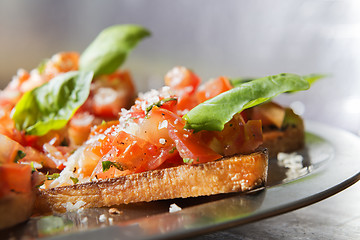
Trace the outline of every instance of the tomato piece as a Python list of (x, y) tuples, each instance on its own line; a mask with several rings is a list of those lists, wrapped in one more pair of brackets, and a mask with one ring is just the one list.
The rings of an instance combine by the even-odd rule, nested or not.
[(135, 95), (135, 88), (131, 77), (128, 71), (119, 72), (119, 71), (109, 75), (104, 75), (98, 78), (94, 84), (95, 88), (92, 92), (92, 110), (95, 115), (106, 118), (117, 118), (122, 108), (128, 108), (133, 102)]
[(118, 177), (126, 175), (133, 173), (132, 171), (127, 170), (123, 171), (119, 170), (115, 167), (111, 166), (109, 170), (103, 172), (102, 170), (97, 172), (96, 174), (96, 178), (101, 179), (106, 179)]
[(68, 133), (70, 141), (73, 145), (80, 145), (84, 143), (88, 138), (95, 119), (95, 117), (89, 113), (87, 112), (79, 112), (74, 115), (71, 119), (69, 123)]
[(256, 120), (261, 120), (264, 127), (265, 126), (274, 125), (278, 128), (280, 129), (284, 120), (285, 116), (285, 110), (283, 107), (276, 103), (272, 102), (268, 102), (251, 108), (252, 113), (251, 118), (251, 119)]
[(152, 144), (159, 147), (163, 147), (167, 146), (172, 143), (172, 141), (168, 133), (168, 127), (169, 123), (167, 117), (168, 113), (172, 113), (168, 110), (164, 109), (154, 106), (147, 116), (140, 125), (140, 129), (138, 133), (139, 137), (148, 141)]
[[(200, 138), (195, 135), (190, 131), (184, 129), (185, 121), (180, 117), (174, 113), (169, 111), (165, 109), (154, 107), (152, 110), (152, 114), (156, 114), (163, 119), (167, 121), (167, 130), (169, 136), (172, 141), (168, 142), (174, 142), (177, 150), (183, 159), (193, 159), (192, 164), (200, 163), (205, 162), (212, 161), (221, 158), (221, 156), (202, 143)], [(191, 160), (189, 160), (189, 164), (191, 164)], [(171, 156), (168, 157), (171, 158)]]
[(25, 193), (31, 191), (31, 174), (32, 170), (30, 165), (11, 163), (6, 163), (8, 164), (4, 164), (0, 165), (0, 197), (5, 195), (9, 192), (12, 191)]
[(195, 134), (200, 135), (201, 141), (208, 146), (213, 150), (218, 153), (224, 156), (230, 156), (236, 154), (246, 154), (254, 151), (257, 147), (261, 145), (263, 141), (262, 132), (262, 128), (261, 121), (257, 120), (249, 120), (246, 124), (241, 114), (237, 114), (225, 125), (223, 130), (219, 132), (215, 131), (201, 131)]
[(194, 93), (199, 85), (201, 80), (200, 79), (197, 75), (188, 69), (184, 67), (180, 66), (176, 67), (175, 67), (168, 72), (165, 76), (165, 84), (175, 90), (179, 91), (178, 95), (180, 96), (184, 94), (184, 93), (189, 94), (190, 94)]
[(22, 146), (17, 142), (4, 135), (1, 135), (0, 133), (0, 164), (5, 163), (10, 163), (14, 162), (17, 155), (18, 151), (25, 151), (24, 147)]
[(177, 151), (174, 143), (171, 143), (173, 144), (166, 146), (168, 147), (160, 148), (156, 153), (156, 155), (148, 161), (147, 162), (146, 166), (146, 170), (151, 170), (159, 168), (163, 163), (168, 161), (168, 159), (171, 159), (177, 156), (179, 156), (178, 151)]
[(197, 97), (199, 101), (199, 103), (201, 103), (216, 96), (233, 88), (228, 78), (224, 77), (218, 77), (220, 78), (213, 79), (205, 83), (204, 85), (200, 86), (196, 94)]
[(128, 133), (121, 131), (114, 139), (111, 144), (111, 149), (107, 153), (103, 155), (101, 160), (98, 163), (94, 170), (93, 175), (97, 176), (97, 174), (102, 172), (102, 162), (106, 161), (115, 162), (121, 167), (120, 171), (127, 170), (134, 172), (140, 171), (144, 169), (147, 170), (146, 165), (148, 161), (156, 155), (157, 147), (142, 139), (138, 137)]
[(160, 106), (162, 108), (170, 111), (176, 113), (177, 110), (178, 100), (177, 99), (173, 100), (167, 101)]
[[(190, 110), (196, 106), (200, 103), (196, 95), (194, 94), (186, 94), (179, 97), (178, 101), (177, 108), (179, 111), (179, 115), (185, 115), (183, 114), (187, 112), (183, 112), (185, 111)], [(182, 112), (180, 112), (181, 110)]]
[(203, 163), (216, 160), (221, 158), (222, 156), (203, 144), (199, 138), (187, 131), (183, 129), (176, 129), (171, 126), (169, 130), (169, 135), (174, 141), (176, 145), (176, 149), (177, 149), (184, 162), (188, 164), (194, 164)]
[(114, 120), (112, 121), (104, 122), (98, 125), (94, 126), (91, 130), (90, 135), (92, 136), (96, 135), (103, 134), (108, 128), (113, 127), (119, 123), (119, 121), (118, 120)]
[(243, 153), (249, 153), (253, 151), (263, 143), (262, 126), (262, 125), (261, 121), (257, 120), (249, 120), (244, 126), (244, 133), (245, 139), (244, 143), (239, 150)]

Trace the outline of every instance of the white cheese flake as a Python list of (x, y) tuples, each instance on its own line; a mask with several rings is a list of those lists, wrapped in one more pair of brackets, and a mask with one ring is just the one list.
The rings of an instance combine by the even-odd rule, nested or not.
[(107, 218), (104, 214), (103, 214), (99, 216), (99, 221), (102, 222), (106, 222)]
[(161, 122), (160, 122), (158, 126), (158, 128), (159, 130), (165, 128), (169, 127), (168, 126), (168, 122), (169, 121), (165, 120)]
[(169, 212), (172, 213), (177, 212), (182, 210), (183, 209), (174, 203), (172, 204), (171, 204), (169, 208)]

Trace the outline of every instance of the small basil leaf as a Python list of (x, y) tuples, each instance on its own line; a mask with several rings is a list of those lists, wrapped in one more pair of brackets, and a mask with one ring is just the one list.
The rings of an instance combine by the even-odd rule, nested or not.
[(171, 101), (177, 101), (177, 98), (167, 98), (163, 99), (153, 104), (146, 108), (146, 115), (151, 111), (154, 106), (160, 107), (165, 103)]
[(146, 29), (137, 25), (115, 25), (103, 30), (81, 55), (79, 65), (80, 70), (89, 71), (94, 71), (94, 75), (109, 74), (114, 72), (125, 60), (128, 54), (137, 44), (142, 39), (150, 35), (150, 32)]
[(90, 91), (90, 87), (93, 76), (93, 73), (89, 72), (82, 72), (72, 71), (57, 76), (47, 83), (40, 86), (24, 94), (15, 107), (12, 115), (16, 128), (20, 130), (24, 130), (26, 134), (36, 135), (40, 136), (44, 135), (51, 130), (55, 130), (64, 127), (76, 111), (85, 101), (88, 97)]
[(60, 174), (58, 173), (54, 173), (51, 175), (47, 174), (46, 176), (47, 180), (54, 180), (58, 178), (59, 176), (60, 178)]
[(111, 166), (113, 166), (119, 170), (123, 171), (124, 170), (122, 166), (121, 165), (121, 164), (115, 162), (107, 161), (103, 161), (102, 164), (102, 168), (103, 172), (104, 172), (110, 169)]
[(26, 156), (26, 153), (20, 150), (18, 150), (14, 160), (15, 164), (16, 163), (20, 160)]
[(79, 179), (75, 177), (71, 177), (70, 175), (70, 178), (73, 182), (75, 184), (79, 182)]
[(192, 129), (196, 131), (205, 130), (210, 130), (221, 131), (226, 123), (237, 113), (247, 108), (249, 108), (264, 102), (276, 96), (281, 93), (292, 91), (306, 90), (310, 87), (309, 82), (302, 77), (298, 75), (286, 73), (275, 75), (253, 80), (239, 85), (239, 86), (221, 94), (200, 104), (191, 110), (183, 117), (186, 121), (185, 128)]

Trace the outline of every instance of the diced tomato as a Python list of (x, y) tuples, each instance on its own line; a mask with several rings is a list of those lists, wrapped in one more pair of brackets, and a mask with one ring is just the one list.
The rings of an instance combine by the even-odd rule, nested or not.
[(126, 175), (133, 173), (132, 171), (126, 170), (122, 171), (113, 166), (111, 166), (109, 170), (103, 172), (102, 170), (97, 172), (95, 176), (99, 179), (106, 179), (113, 178)]
[(180, 66), (176, 67), (175, 67), (168, 72), (165, 76), (165, 83), (166, 85), (171, 87), (172, 89), (180, 91), (180, 95), (182, 95), (181, 93), (191, 94), (195, 92), (201, 81), (199, 77), (194, 73), (188, 69), (184, 67)]
[[(43, 150), (46, 155), (48, 159), (47, 160), (48, 165), (54, 166), (53, 165), (52, 163), (54, 163), (57, 169), (62, 170), (65, 168), (65, 163), (67, 160), (67, 158), (65, 158), (62, 152), (57, 149), (58, 148), (48, 143), (45, 143), (43, 146)], [(51, 164), (49, 163), (52, 162)]]
[(91, 131), (90, 135), (93, 136), (100, 134), (103, 134), (108, 128), (112, 128), (120, 122), (118, 120), (114, 120), (112, 121), (104, 122), (98, 125), (94, 126), (91, 130)]
[(188, 69), (184, 67), (175, 67), (166, 74), (165, 79), (165, 84), (175, 90), (178, 97), (177, 105), (177, 109), (181, 111), (185, 110), (189, 110), (199, 104), (198, 100), (194, 94), (196, 91), (201, 81), (199, 77), (194, 73)]
[(92, 92), (92, 110), (95, 115), (106, 118), (117, 118), (122, 108), (128, 108), (132, 103), (134, 99), (135, 93), (135, 88), (131, 77), (129, 71), (124, 71), (122, 72), (118, 71), (112, 74), (99, 77), (94, 84), (95, 88)]
[(68, 133), (70, 142), (74, 145), (80, 145), (86, 141), (90, 133), (91, 129), (91, 128), (94, 124), (95, 117), (89, 113), (87, 112), (80, 112), (75, 114), (72, 118), (69, 123)]
[(261, 121), (257, 120), (249, 120), (244, 126), (244, 144), (242, 145), (240, 149), (241, 153), (249, 153), (253, 151), (259, 146), (263, 143), (262, 126), (262, 125)]
[(14, 162), (18, 151), (25, 151), (24, 147), (22, 146), (17, 142), (4, 135), (1, 135), (0, 133), (0, 164), (6, 163), (10, 163)]
[(11, 163), (6, 163), (8, 164), (4, 164), (0, 165), (0, 197), (5, 196), (8, 192), (12, 191), (17, 192), (23, 192), (23, 193), (31, 191), (31, 167), (30, 165)]
[[(172, 143), (172, 141), (168, 133), (168, 127), (169, 123), (167, 117), (166, 118), (167, 113), (171, 113), (170, 111), (154, 106), (148, 115), (143, 121), (140, 126), (140, 129), (138, 133), (139, 137), (148, 141), (152, 144), (157, 145), (155, 146), (162, 147), (167, 146)], [(165, 114), (166, 111), (166, 116)]]
[(161, 108), (168, 110), (172, 112), (176, 113), (177, 109), (178, 101), (177, 99), (173, 100), (167, 101), (161, 105)]
[[(192, 132), (184, 129), (185, 123), (183, 119), (174, 113), (162, 108), (154, 107), (151, 112), (153, 115), (158, 117), (166, 121), (166, 126), (167, 133), (170, 139), (168, 143), (175, 143), (176, 148), (179, 153), (181, 157), (187, 159), (193, 159), (193, 164), (205, 162), (215, 160), (221, 158), (221, 156), (213, 151), (208, 147), (202, 144), (200, 140), (197, 136), (193, 135)], [(164, 132), (164, 136), (166, 135), (165, 131), (161, 128)], [(191, 160), (189, 160), (190, 164)]]
[[(178, 98), (178, 101), (177, 108), (179, 111), (190, 110), (196, 106), (200, 103), (196, 95), (194, 94), (185, 94)], [(183, 115), (181, 112), (179, 114)]]
[(156, 169), (163, 164), (163, 163), (168, 161), (168, 159), (177, 158), (175, 157), (179, 156), (178, 151), (177, 152), (174, 142), (166, 147), (162, 148), (160, 148), (156, 155), (148, 161), (147, 162), (146, 167), (145, 165), (146, 170), (151, 170)]
[(201, 103), (218, 95), (231, 89), (232, 89), (232, 86), (228, 78), (224, 77), (218, 77), (220, 78), (213, 79), (205, 83), (204, 85), (200, 86), (196, 94), (197, 97), (199, 101), (199, 103)]
[(240, 153), (245, 154), (249, 153), (253, 151), (263, 142), (262, 133), (262, 128), (261, 121), (257, 120), (250, 120), (245, 123), (243, 118), (242, 118), (241, 114), (237, 114), (225, 125), (223, 130), (219, 132), (215, 131), (201, 131), (196, 134), (200, 135), (201, 141), (208, 146), (213, 150), (218, 153), (224, 156), (229, 156)]
[(185, 163), (190, 164), (195, 164), (207, 162), (216, 160), (221, 158), (222, 156), (203, 144), (199, 138), (187, 131), (183, 129), (176, 129), (171, 126), (169, 132), (170, 137), (173, 139), (176, 145), (176, 149), (178, 150), (180, 155), (183, 159)]
[(278, 128), (281, 128), (283, 121), (285, 117), (285, 109), (281, 106), (273, 102), (268, 102), (251, 108), (252, 114), (251, 119), (257, 120), (261, 120), (264, 127), (265, 126), (274, 125)]

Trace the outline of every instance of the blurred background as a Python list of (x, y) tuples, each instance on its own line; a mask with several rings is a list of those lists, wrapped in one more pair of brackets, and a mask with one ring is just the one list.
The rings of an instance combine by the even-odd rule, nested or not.
[(127, 0), (87, 1), (83, 0), (43, 1), (39, 0), (25, 1), (11, 0), (13, 1), (0, 0), (0, 88), (3, 89), (20, 67), (29, 70), (34, 68), (43, 60), (60, 51), (77, 51), (82, 52), (101, 30), (110, 25), (127, 23), (140, 24), (151, 30), (152, 36), (141, 43), (129, 57), (124, 67), (131, 70), (139, 91), (162, 87), (164, 74), (175, 65), (183, 65), (194, 70), (204, 80), (222, 75), (233, 77), (257, 77), (284, 72), (303, 74), (315, 73), (328, 74), (326, 78), (316, 82), (309, 91), (288, 95), (279, 96), (276, 101), (292, 106), (307, 119), (321, 122), (348, 130), (356, 134), (360, 133), (360, 1), (306, 0), (287, 1), (283, 0), (263, 1), (229, 0), (225, 1), (205, 0), (187, 0), (177, 1), (155, 0)]

